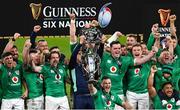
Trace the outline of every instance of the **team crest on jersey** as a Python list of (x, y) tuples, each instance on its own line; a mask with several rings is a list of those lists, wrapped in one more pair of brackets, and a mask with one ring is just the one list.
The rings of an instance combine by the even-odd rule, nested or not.
[(13, 83), (17, 83), (19, 79), (18, 80), (18, 76), (17, 78), (16, 76), (12, 78)]
[(138, 69), (137, 67), (134, 71), (135, 74), (138, 74), (140, 71), (139, 67)]
[(60, 80), (61, 79), (61, 75), (60, 74), (56, 74), (55, 77), (56, 80)]
[(43, 80), (43, 75), (41, 73), (39, 76), (40, 81), (41, 80)]
[(110, 69), (111, 72), (114, 73), (118, 70), (117, 69), (115, 66), (112, 66)]
[(15, 72), (18, 76), (20, 74), (19, 70), (16, 70)]
[(167, 104), (166, 106), (167, 110), (171, 110), (172, 108), (172, 104)]
[(111, 101), (109, 100), (107, 101), (106, 102), (107, 106), (111, 106)]

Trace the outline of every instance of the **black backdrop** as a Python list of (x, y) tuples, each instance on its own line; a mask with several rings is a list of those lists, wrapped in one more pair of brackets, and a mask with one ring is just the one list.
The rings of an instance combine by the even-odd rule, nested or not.
[[(102, 29), (103, 33), (107, 34), (111, 34), (118, 30), (125, 34), (130, 33), (140, 34), (144, 34), (144, 39), (147, 40), (149, 34), (151, 29), (152, 24), (156, 23), (160, 23), (158, 11), (158, 9), (162, 8), (167, 9), (172, 9), (171, 14), (176, 14), (177, 16), (176, 26), (178, 35), (179, 35), (180, 23), (180, 1), (178, 0), (123, 0), (70, 0), (4, 0), (0, 5), (0, 15), (1, 13), (0, 22), (0, 36), (12, 36), (15, 32), (19, 32), (23, 35), (29, 35), (32, 30), (33, 26), (35, 22), (32, 18), (31, 11), (29, 5), (31, 2), (38, 3), (47, 4), (55, 6), (63, 7), (76, 6), (93, 6), (97, 7), (97, 11), (101, 8), (103, 4), (110, 2), (112, 2), (112, 5), (107, 6), (111, 9), (112, 13), (112, 19), (110, 23), (106, 28)], [(68, 28), (61, 29), (57, 28), (58, 29), (42, 29), (42, 31), (38, 34), (41, 35), (68, 35), (69, 30), (68, 29)], [(42, 21), (43, 16), (42, 13), (39, 18), (39, 20), (40, 26)], [(97, 13), (96, 17), (97, 19), (98, 11)], [(2, 41), (0, 41), (1, 45), (2, 45)]]

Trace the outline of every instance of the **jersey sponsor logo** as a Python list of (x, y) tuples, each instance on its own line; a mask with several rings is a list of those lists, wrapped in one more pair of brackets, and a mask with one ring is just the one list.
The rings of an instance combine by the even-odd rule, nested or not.
[(16, 70), (15, 72), (18, 76), (20, 74), (19, 70)]
[(56, 80), (60, 80), (61, 79), (61, 75), (60, 74), (56, 74), (55, 77)]
[(137, 67), (134, 71), (135, 74), (138, 74), (140, 71), (139, 67), (138, 69)]
[(172, 108), (172, 104), (167, 104), (166, 107), (167, 110), (171, 110)]
[(12, 77), (12, 79), (13, 83), (17, 83), (19, 79), (17, 78), (19, 77), (14, 76), (16, 77)]
[(117, 69), (115, 66), (112, 66), (110, 69), (111, 72), (114, 73), (118, 70)]

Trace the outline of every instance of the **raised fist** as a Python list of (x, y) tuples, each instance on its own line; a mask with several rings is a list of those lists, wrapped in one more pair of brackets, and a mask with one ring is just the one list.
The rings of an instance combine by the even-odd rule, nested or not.
[(175, 21), (176, 19), (176, 15), (171, 15), (169, 18), (170, 21)]
[(73, 13), (71, 14), (69, 14), (70, 19), (73, 20), (75, 19), (75, 14)]
[(16, 41), (17, 37), (18, 39), (20, 35), (19, 33), (15, 33), (13, 37)]
[(157, 72), (157, 68), (156, 65), (152, 65), (154, 66), (151, 66), (151, 73), (153, 73)]
[(36, 32), (40, 31), (41, 30), (41, 26), (39, 25), (35, 25), (33, 31)]

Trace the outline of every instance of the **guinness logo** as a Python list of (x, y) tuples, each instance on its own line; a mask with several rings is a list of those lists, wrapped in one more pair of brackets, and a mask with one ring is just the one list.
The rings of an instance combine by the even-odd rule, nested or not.
[(166, 26), (167, 22), (168, 22), (171, 10), (169, 9), (167, 10), (163, 9), (159, 9), (158, 12), (160, 14), (160, 18), (162, 26)]
[(42, 4), (40, 2), (39, 4), (31, 3), (30, 5), (32, 13), (33, 19), (37, 20), (41, 12), (41, 10)]

